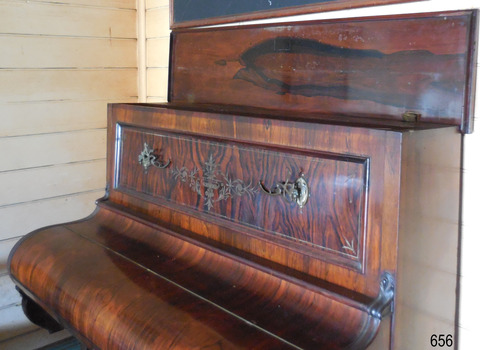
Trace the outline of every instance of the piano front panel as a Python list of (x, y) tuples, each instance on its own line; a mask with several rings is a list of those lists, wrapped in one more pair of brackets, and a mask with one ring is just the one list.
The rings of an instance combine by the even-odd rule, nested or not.
[[(109, 138), (117, 141), (109, 144), (109, 204), (156, 225), (167, 225), (171, 230), (252, 260), (260, 259), (262, 264), (274, 264), (273, 268), (302, 274), (303, 278), (315, 278), (374, 298), (378, 293), (378, 283), (383, 272), (393, 270), (396, 252), (389, 248), (397, 239), (402, 129), (373, 129), (264, 118), (178, 109), (165, 106), (111, 105)], [(288, 193), (301, 193), (303, 180), (309, 189), (304, 203)]]
[[(308, 152), (287, 148), (275, 148), (265, 144), (257, 145), (227, 141), (216, 138), (141, 129), (129, 126), (119, 126), (118, 160), (116, 172), (116, 189), (180, 208), (186, 208), (239, 224), (245, 233), (288, 245), (300, 252), (306, 252), (315, 257), (327, 260), (331, 257), (335, 263), (361, 271), (363, 267), (365, 224), (369, 159), (361, 156), (315, 152)], [(122, 150), (136, 150), (136, 153)]]

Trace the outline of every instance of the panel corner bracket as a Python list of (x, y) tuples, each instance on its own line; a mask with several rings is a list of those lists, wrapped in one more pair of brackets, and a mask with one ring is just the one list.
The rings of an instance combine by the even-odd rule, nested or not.
[(386, 316), (392, 312), (394, 295), (395, 295), (395, 282), (394, 278), (392, 274), (388, 272), (384, 272), (381, 277), (380, 284), (380, 289), (377, 297), (373, 300), (369, 306), (369, 314), (377, 319), (381, 319)]

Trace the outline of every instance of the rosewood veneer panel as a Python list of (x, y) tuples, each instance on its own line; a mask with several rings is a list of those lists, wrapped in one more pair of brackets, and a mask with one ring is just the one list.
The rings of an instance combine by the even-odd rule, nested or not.
[(23, 239), (10, 261), (10, 272), (18, 285), (26, 286), (24, 292), (49, 311), (61, 323), (71, 329), (90, 346), (101, 349), (172, 349), (217, 346), (228, 349), (315, 349), (320, 348), (339, 349), (365, 347), (376, 333), (380, 320), (369, 313), (369, 304), (374, 300), (366, 298), (356, 301), (296, 282), (286, 276), (276, 275), (253, 264), (246, 264), (233, 257), (190, 243), (159, 227), (148, 226), (101, 205), (95, 216), (80, 222), (56, 226), (41, 230)]
[[(126, 126), (117, 128), (122, 143), (119, 147), (119, 164), (117, 170), (116, 187), (120, 190), (133, 194), (137, 193), (166, 204), (173, 203), (177, 207), (186, 207), (244, 225), (246, 230), (253, 228), (260, 231), (263, 236), (280, 240), (304, 253), (316, 256), (331, 254), (344, 264), (362, 270), (365, 227), (366, 194), (369, 168), (368, 158), (318, 152), (306, 152), (256, 144), (225, 142), (220, 138), (208, 137), (135, 128)], [(289, 202), (278, 196), (267, 195), (276, 184), (288, 181), (293, 185), (301, 173), (308, 185), (309, 193), (305, 206), (301, 208), (293, 201)], [(153, 153), (160, 154), (163, 159), (169, 159), (171, 163), (168, 169), (145, 169), (139, 164), (138, 157), (144, 147), (151, 149)], [(139, 154), (131, 154), (134, 149)]]
[[(396, 240), (397, 217), (399, 194), (402, 131), (345, 127), (334, 125), (277, 120), (226, 113), (222, 114), (176, 109), (166, 105), (160, 106), (110, 105), (109, 138), (118, 142), (109, 144), (109, 153), (113, 158), (108, 163), (109, 201), (161, 225), (168, 225), (175, 231), (181, 230), (271, 262), (372, 297), (378, 295), (378, 284), (383, 271), (394, 270), (395, 251), (379, 249), (380, 244)], [(310, 198), (302, 209), (295, 203), (289, 203), (281, 196), (270, 196), (262, 192), (258, 181), (263, 181), (269, 189), (276, 183), (288, 180), (293, 183), (302, 171), (310, 188)], [(166, 169), (152, 167), (145, 173), (138, 159), (146, 141), (161, 162), (172, 161)], [(222, 199), (226, 173), (230, 178), (241, 180), (244, 187), (250, 184), (251, 192)], [(217, 182), (208, 178), (207, 162), (218, 164)], [(187, 167), (185, 183), (177, 176), (178, 168)], [(197, 169), (194, 178), (200, 181), (191, 183), (191, 169)]]
[(420, 120), (458, 125), (466, 132), (472, 131), (471, 121), (473, 110), (472, 91), (475, 80), (475, 46), (477, 15), (475, 11), (334, 20), (319, 22), (306, 22), (172, 31), (172, 39), (169, 101), (192, 104), (207, 103), (263, 107), (277, 109), (353, 115), (359, 117), (372, 117), (401, 120), (404, 113), (410, 111), (420, 115)]

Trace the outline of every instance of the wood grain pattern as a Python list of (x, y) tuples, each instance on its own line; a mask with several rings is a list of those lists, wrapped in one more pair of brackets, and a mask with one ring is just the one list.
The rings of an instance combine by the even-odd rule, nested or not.
[[(186, 348), (216, 345), (228, 348), (258, 348), (346, 349), (365, 349), (380, 331), (373, 349), (399, 349), (405, 344), (397, 337), (412, 329), (407, 320), (410, 306), (422, 301), (423, 312), (432, 314), (439, 301), (424, 291), (442, 284), (442, 277), (433, 273), (428, 287), (406, 268), (413, 258), (404, 252), (414, 236), (422, 237), (423, 218), (416, 223), (416, 217), (444, 217), (444, 197), (458, 192), (458, 183), (434, 178), (427, 187), (424, 182), (428, 169), (457, 167), (461, 136), (454, 127), (431, 124), (368, 121), (370, 127), (338, 124), (327, 118), (315, 121), (286, 111), (266, 119), (265, 110), (242, 108), (243, 113), (233, 113), (209, 106), (195, 109), (180, 105), (115, 104), (109, 106), (107, 194), (98, 204), (96, 213), (87, 219), (43, 229), (31, 234), (16, 245), (10, 257), (10, 274), (21, 289), (92, 348), (122, 348), (134, 344), (140, 348)], [(197, 168), (203, 177), (209, 172), (203, 164), (218, 162), (217, 178), (237, 178), (249, 182), (269, 174), (283, 178), (287, 173), (284, 168), (301, 169), (312, 182), (312, 195), (322, 192), (326, 197), (314, 198), (294, 217), (283, 202), (273, 212), (250, 209), (271, 207), (256, 195), (207, 203), (207, 180), (200, 181), (200, 192), (195, 192), (176, 178), (183, 168)], [(322, 251), (315, 255), (264, 231), (271, 218), (277, 230), (286, 229), (294, 238), (316, 243), (314, 222), (317, 215), (340, 216), (329, 228), (323, 221), (318, 224), (332, 237), (346, 228), (342, 225), (363, 212), (357, 207), (348, 209), (348, 196), (363, 192), (365, 200), (362, 269), (356, 269)], [(392, 315), (382, 319), (382, 280), (388, 271), (399, 284)], [(166, 169), (148, 168), (145, 173), (138, 157), (145, 142), (150, 146), (160, 162), (172, 161)], [(455, 280), (443, 284), (446, 307), (438, 317), (451, 317), (455, 312)], [(427, 254), (432, 260), (435, 246), (422, 239), (415, 251)], [(345, 178), (353, 174), (353, 179), (363, 179), (357, 186), (345, 185)], [(430, 239), (437, 239), (436, 232), (429, 231)], [(440, 222), (436, 229), (446, 230)]]
[[(414, 111), (420, 115), (422, 120), (458, 125), (465, 131), (471, 130), (467, 123), (471, 116), (471, 87), (470, 74), (475, 55), (473, 42), (476, 32), (476, 12), (449, 13), (401, 16), (382, 18), (293, 23), (176, 31), (172, 33), (170, 92), (169, 101), (185, 103), (211, 103), (229, 105), (245, 105), (278, 109), (350, 114), (359, 117), (374, 117), (400, 120), (405, 111)], [(237, 45), (229, 44), (233, 39)]]
[[(23, 240), (10, 261), (11, 273), (20, 285), (28, 285), (27, 293), (49, 310), (62, 322), (77, 331), (79, 336), (87, 339), (97, 348), (119, 349), (134, 346), (140, 349), (160, 348), (165, 349), (217, 346), (229, 349), (299, 348), (312, 349), (327, 347), (331, 349), (346, 348), (358, 341), (365, 342), (375, 333), (379, 321), (366, 313), (366, 305), (356, 302), (344, 305), (340, 296), (325, 295), (317, 290), (311, 290), (250, 265), (240, 263), (237, 259), (205, 249), (163, 232), (102, 209), (90, 220), (40, 231)], [(344, 327), (338, 328), (334, 320), (350, 319)], [(143, 243), (129, 234), (142, 231)], [(56, 290), (46, 287), (52, 283), (57, 286)]]
[[(185, 207), (241, 224), (247, 232), (252, 228), (261, 231), (265, 237), (280, 240), (304, 254), (308, 252), (314, 256), (335, 255), (337, 261), (361, 271), (364, 253), (363, 244), (365, 233), (366, 188), (368, 181), (368, 159), (340, 154), (308, 153), (296, 150), (270, 148), (266, 145), (253, 145), (230, 142), (226, 143), (221, 139), (216, 139), (138, 129), (126, 126), (118, 129), (117, 138), (122, 140), (117, 151), (119, 155), (115, 189), (134, 195), (145, 195), (180, 209)], [(274, 188), (276, 184), (287, 181), (293, 184), (302, 173), (307, 182), (310, 194), (305, 208), (301, 208), (294, 202), (290, 202), (282, 196), (270, 196), (264, 193), (259, 182), (268, 188)], [(172, 160), (167, 169), (156, 169), (153, 165), (145, 171), (138, 159), (145, 143), (161, 161)]]
[[(396, 241), (395, 200), (399, 195), (398, 191), (385, 194), (389, 199), (384, 198), (384, 182), (397, 189), (400, 160), (399, 147), (402, 134), (396, 130), (391, 131), (345, 127), (340, 126), (248, 117), (224, 113), (220, 114), (179, 109), (168, 106), (156, 106), (112, 105), (110, 110), (109, 129), (109, 140), (117, 140), (117, 123), (151, 129), (208, 137), (271, 148), (280, 153), (282, 145), (285, 152), (298, 152), (301, 148), (306, 152), (338, 155), (369, 158), (368, 199), (364, 221), (367, 225), (361, 239), (366, 246), (376, 247), (381, 241), (392, 242)], [(245, 226), (220, 218), (168, 202), (153, 201), (147, 197), (115, 188), (116, 176), (114, 160), (110, 158), (107, 172), (110, 185), (109, 194), (110, 201), (132, 211), (138, 216), (155, 217), (155, 221), (192, 233), (195, 237), (203, 237), (287, 267), (373, 297), (378, 294), (378, 282), (382, 271), (394, 269), (395, 253), (388, 249), (381, 251), (373, 249), (362, 255), (360, 272), (337, 265), (346, 263), (346, 259), (338, 260), (335, 254), (321, 255), (300, 253), (290, 242), (286, 242), (252, 227), (246, 230)], [(296, 219), (305, 232), (309, 232), (308, 223), (314, 216), (321, 216), (316, 205), (308, 210), (308, 203), (304, 209), (308, 219)], [(144, 178), (141, 166), (127, 163), (128, 173), (133, 172), (131, 181), (140, 181)], [(238, 173), (248, 178), (257, 171), (265, 171), (261, 163), (242, 170), (237, 165)], [(275, 197), (267, 200), (282, 212), (288, 213), (287, 206)], [(324, 227), (319, 220), (318, 228), (332, 233), (328, 238), (338, 237), (334, 230), (342, 231), (341, 226)], [(189, 200), (196, 204), (199, 199), (188, 186), (180, 192), (184, 196), (193, 196)], [(142, 146), (140, 142), (128, 157), (135, 163)], [(256, 212), (257, 220), (274, 215), (270, 210)], [(386, 153), (382, 145), (387, 140), (396, 147)], [(108, 155), (118, 154), (112, 142), (108, 142)], [(332, 192), (319, 189), (328, 199), (333, 197)], [(386, 223), (382, 223), (383, 215), (393, 218)], [(185, 148), (176, 153), (187, 153), (194, 150)], [(287, 175), (287, 170), (279, 168), (280, 175)], [(194, 206), (203, 210), (204, 201)], [(281, 215), (274, 225), (281, 225)], [(340, 205), (334, 216), (343, 211)], [(324, 219), (328, 221), (331, 215), (325, 214)], [(330, 218), (341, 225), (346, 223)], [(338, 248), (338, 243), (331, 242), (332, 246)], [(192, 152), (197, 158), (199, 152)], [(393, 205), (385, 204), (386, 199)], [(393, 167), (390, 173), (384, 172)], [(363, 261), (368, 254), (368, 261)]]

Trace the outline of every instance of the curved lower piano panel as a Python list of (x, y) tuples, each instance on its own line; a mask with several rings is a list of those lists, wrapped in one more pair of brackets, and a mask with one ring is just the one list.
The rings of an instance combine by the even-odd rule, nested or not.
[[(285, 274), (281, 271), (233, 256), (190, 239), (186, 240), (171, 230), (138, 221), (109, 208), (108, 203), (101, 203), (96, 215), (84, 221), (51, 227), (31, 233), (17, 245), (10, 256), (10, 274), (22, 291), (48, 311), (63, 325), (72, 330), (91, 347), (101, 349), (191, 349), (195, 348), (252, 349), (362, 349), (374, 338), (380, 323), (381, 309), (392, 300), (372, 299), (351, 293), (351, 297), (329, 291), (321, 286)], [(154, 240), (155, 244), (148, 247), (142, 240)]]

